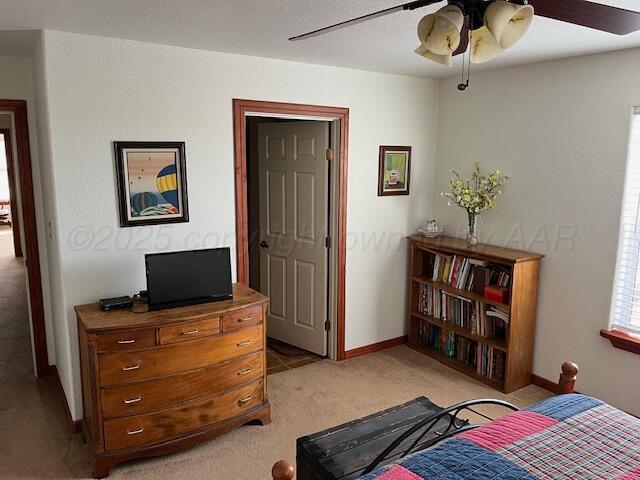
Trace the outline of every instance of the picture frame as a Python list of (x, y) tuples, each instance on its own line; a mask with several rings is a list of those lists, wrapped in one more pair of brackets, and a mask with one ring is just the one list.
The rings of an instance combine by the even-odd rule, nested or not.
[(120, 227), (127, 227), (189, 222), (185, 150), (185, 142), (177, 142), (115, 141), (114, 146), (115, 151), (120, 222)]
[(380, 146), (379, 157), (378, 196), (389, 196), (410, 195), (410, 177), (411, 157), (412, 147), (408, 146)]

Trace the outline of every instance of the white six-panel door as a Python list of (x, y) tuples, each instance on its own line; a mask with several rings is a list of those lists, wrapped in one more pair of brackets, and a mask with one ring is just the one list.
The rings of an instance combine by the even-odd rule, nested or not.
[(327, 218), (328, 167), (325, 153), (329, 145), (329, 123), (316, 120), (260, 124), (258, 130), (259, 139), (260, 217), (261, 242), (260, 263), (260, 290), (270, 298), (266, 335), (321, 355), (327, 354), (327, 335), (325, 329), (327, 314), (327, 250), (325, 245)]

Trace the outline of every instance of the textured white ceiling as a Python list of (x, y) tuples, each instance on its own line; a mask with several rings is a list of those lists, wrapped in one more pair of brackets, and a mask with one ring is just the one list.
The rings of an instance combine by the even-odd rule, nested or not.
[[(202, 49), (284, 59), (302, 62), (427, 77), (442, 77), (458, 73), (460, 58), (453, 70), (422, 59), (413, 53), (418, 44), (415, 31), (419, 18), (440, 7), (433, 6), (412, 12), (403, 12), (301, 42), (288, 42), (287, 37), (405, 2), (401, 0), (0, 0), (0, 30), (21, 30), (48, 29), (128, 39)], [(473, 69), (483, 70), (578, 55), (640, 46), (640, 33), (622, 37), (542, 18), (537, 16), (532, 28), (523, 40), (496, 60)], [(601, 0), (602, 3), (640, 11), (640, 0)]]

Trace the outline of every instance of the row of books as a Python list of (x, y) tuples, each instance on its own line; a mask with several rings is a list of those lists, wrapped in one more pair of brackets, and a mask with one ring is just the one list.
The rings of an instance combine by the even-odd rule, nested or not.
[(479, 375), (497, 382), (504, 382), (505, 378), (506, 358), (506, 352), (485, 344), (476, 342), (426, 322), (419, 322), (418, 341), (423, 346), (441, 353), (447, 357), (453, 358), (474, 368)]
[(424, 321), (419, 323), (418, 334), (418, 341), (420, 345), (430, 348), (436, 351), (442, 351), (441, 345), (442, 341), (442, 336), (443, 330), (439, 327)]
[(480, 336), (506, 340), (509, 321), (509, 314), (495, 307), (488, 307), (483, 317), (483, 321), (480, 322), (478, 335)]
[(418, 339), (420, 344), (433, 350), (440, 352), (447, 357), (454, 358), (461, 362), (475, 366), (477, 358), (476, 348), (477, 342), (473, 341), (442, 328), (425, 322), (420, 322), (418, 334)]
[(491, 306), (486, 306), (481, 302), (454, 295), (430, 285), (420, 284), (417, 309), (419, 313), (450, 323), (469, 330), (472, 334), (484, 337), (489, 337), (506, 340), (507, 327), (509, 322), (509, 314)]
[(485, 344), (478, 344), (476, 352), (476, 371), (479, 375), (497, 382), (504, 382), (505, 378), (506, 352)]
[(431, 273), (432, 280), (446, 283), (456, 288), (466, 290), (471, 290), (473, 285), (474, 273), (473, 266), (487, 266), (488, 262), (476, 259), (468, 258), (456, 255), (450, 256), (438, 253), (434, 255), (433, 269)]
[(477, 357), (477, 349), (478, 343), (465, 337), (456, 334), (451, 332), (447, 332), (443, 352), (445, 356), (453, 358), (461, 362), (474, 366), (476, 365)]
[(448, 321), (464, 328), (471, 328), (471, 319), (475, 314), (476, 302), (466, 298), (454, 295), (437, 288), (421, 283), (419, 292), (418, 307), (419, 312), (444, 321)]
[(495, 285), (501, 287), (508, 288), (510, 279), (510, 274), (506, 270), (502, 268), (497, 267), (491, 270), (491, 275), (489, 285)]
[(463, 290), (472, 290), (481, 295), (483, 294), (484, 286), (493, 285), (508, 288), (510, 280), (510, 269), (496, 264), (491, 264), (487, 261), (455, 255), (447, 255), (440, 253), (435, 253), (429, 257), (432, 261), (427, 268), (426, 275), (430, 277), (433, 281), (446, 283), (453, 287)]

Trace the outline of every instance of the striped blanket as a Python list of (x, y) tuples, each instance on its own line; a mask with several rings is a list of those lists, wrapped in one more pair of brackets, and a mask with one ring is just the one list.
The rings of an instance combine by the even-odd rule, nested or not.
[(498, 479), (503, 480), (554, 480), (559, 479), (640, 480), (640, 420), (591, 397), (575, 394), (554, 397), (521, 411), (513, 413), (476, 429), (462, 433), (431, 448), (408, 456), (398, 463), (389, 465), (362, 477), (361, 480), (464, 480)]

